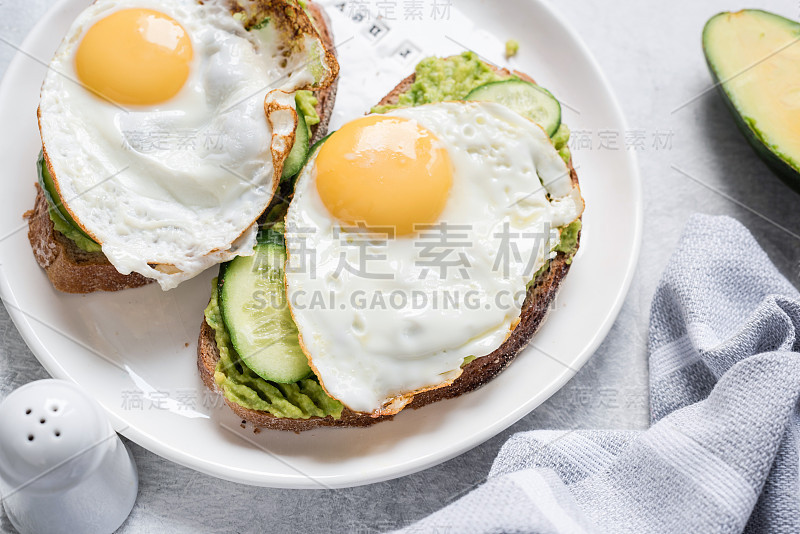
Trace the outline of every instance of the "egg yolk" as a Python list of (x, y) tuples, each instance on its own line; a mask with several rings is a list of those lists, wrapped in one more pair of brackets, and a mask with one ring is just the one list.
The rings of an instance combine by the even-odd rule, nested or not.
[(371, 115), (348, 123), (336, 132), (322, 145), (316, 160), (316, 186), (322, 201), (331, 214), (345, 225), (361, 226), (394, 236), (410, 235), (421, 229), (420, 226), (435, 223), (445, 207), (453, 181), (452, 164), (445, 148), (434, 134), (413, 120), (389, 116)]
[(152, 105), (167, 101), (180, 91), (188, 78), (193, 52), (191, 42), (184, 28), (172, 18), (158, 11), (137, 8), (118, 11), (96, 22), (87, 32), (78, 47), (75, 58), (77, 75), (82, 84), (96, 95), (123, 105)]

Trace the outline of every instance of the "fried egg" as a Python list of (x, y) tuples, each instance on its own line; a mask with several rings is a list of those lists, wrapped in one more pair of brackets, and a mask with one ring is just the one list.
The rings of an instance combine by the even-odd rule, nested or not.
[(288, 2), (253, 2), (240, 4), (218, 1), (98, 0), (78, 16), (54, 56), (41, 89), (39, 123), (46, 160), (63, 203), (79, 226), (100, 245), (105, 256), (123, 274), (136, 272), (156, 280), (167, 290), (214, 264), (252, 252), (256, 230), (255, 221), (269, 204), (280, 177), (282, 164), (293, 142), (297, 120), (293, 92), (300, 89), (325, 87), (339, 70), (303, 11)]
[(489, 354), (504, 342), (518, 322), (528, 284), (545, 262), (554, 257), (560, 229), (582, 215), (583, 201), (567, 167), (544, 130), (503, 105), (478, 102), (447, 102), (420, 106), (357, 119), (338, 130), (314, 153), (300, 174), (286, 220), (287, 265), (286, 270), (287, 297), (308, 360), (328, 394), (355, 411), (378, 415), (398, 412), (419, 392), (448, 385), (459, 376), (466, 359)]

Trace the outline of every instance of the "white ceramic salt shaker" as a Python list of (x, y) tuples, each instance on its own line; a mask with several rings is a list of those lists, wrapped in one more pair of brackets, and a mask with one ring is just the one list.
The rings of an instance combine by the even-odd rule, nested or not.
[(0, 405), (0, 490), (6, 512), (13, 526), (21, 533), (111, 533), (122, 524), (132, 509), (138, 491), (138, 478), (135, 464), (130, 453), (114, 431), (101, 407), (77, 386), (63, 380), (40, 380), (21, 387), (10, 394)]

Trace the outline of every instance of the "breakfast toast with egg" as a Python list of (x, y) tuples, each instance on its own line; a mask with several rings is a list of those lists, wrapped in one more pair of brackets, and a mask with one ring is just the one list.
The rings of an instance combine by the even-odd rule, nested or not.
[[(36, 184), (36, 195), (34, 208), (24, 214), (28, 221), (28, 238), (37, 262), (44, 270), (55, 288), (65, 293), (88, 293), (96, 291), (115, 291), (143, 286), (155, 280), (134, 272), (125, 276), (118, 272), (101, 251), (88, 252), (77, 246), (74, 241), (57, 230), (49, 214), (51, 207), (47, 197), (41, 186)], [(329, 86), (313, 92), (317, 101), (315, 108), (320, 122), (309, 127), (311, 133), (309, 143), (312, 144), (325, 136), (336, 96), (338, 78)], [(334, 54), (334, 45), (328, 17), (320, 6), (309, 1), (305, 7), (312, 18), (317, 32), (326, 49)]]
[[(490, 354), (476, 358), (462, 367), (462, 374), (449, 385), (417, 393), (409, 405), (416, 409), (439, 400), (456, 397), (480, 387), (494, 378), (522, 351), (539, 328), (554, 303), (557, 292), (569, 269), (580, 240), (580, 221), (578, 219), (574, 236), (574, 248), (568, 252), (560, 251), (550, 260), (546, 268), (538, 272), (535, 279), (529, 286), (518, 322), (504, 343)], [(204, 385), (220, 394), (227, 404), (242, 420), (242, 425), (250, 424), (256, 429), (265, 428), (298, 432), (324, 426), (339, 427), (362, 427), (390, 419), (393, 415), (376, 416), (352, 411), (344, 406), (339, 418), (313, 416), (302, 418), (278, 417), (266, 411), (260, 411), (248, 408), (226, 397), (215, 379), (215, 375), (219, 376), (220, 351), (215, 338), (215, 330), (205, 319), (202, 324), (198, 344), (198, 368)], [(401, 82), (379, 102), (379, 106), (398, 104), (400, 96), (408, 91), (415, 81), (417, 75), (413, 74)], [(522, 80), (534, 83), (530, 77), (520, 72), (513, 72), (490, 65), (498, 75), (506, 77), (514, 76)], [(578, 188), (578, 177), (572, 164), (571, 157), (567, 156), (570, 180)]]

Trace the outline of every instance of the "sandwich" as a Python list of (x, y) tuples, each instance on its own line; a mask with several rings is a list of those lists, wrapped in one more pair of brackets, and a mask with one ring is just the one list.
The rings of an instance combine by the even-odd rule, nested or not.
[(72, 293), (120, 290), (157, 282), (166, 290), (216, 264), (253, 250), (259, 220), (282, 181), (297, 173), (310, 145), (325, 135), (335, 97), (338, 69), (327, 19), (318, 4), (296, 0), (182, 0), (166, 3), (149, 0), (97, 0), (77, 18), (53, 58), (42, 87), (38, 118), (42, 142), (34, 207), (28, 213), (28, 236), (36, 260), (57, 290)]
[(255, 253), (221, 264), (200, 331), (197, 362), (201, 378), (246, 423), (256, 428), (301, 431), (323, 426), (362, 427), (390, 419), (407, 407), (415, 408), (472, 391), (494, 378), (523, 350), (544, 320), (579, 248), (584, 204), (568, 145), (569, 129), (562, 123), (559, 100), (524, 73), (501, 69), (468, 52), (457, 56), (425, 59), (365, 116), (348, 123), (313, 146), (300, 172), (285, 187), (287, 201), (274, 201), (259, 231)]

